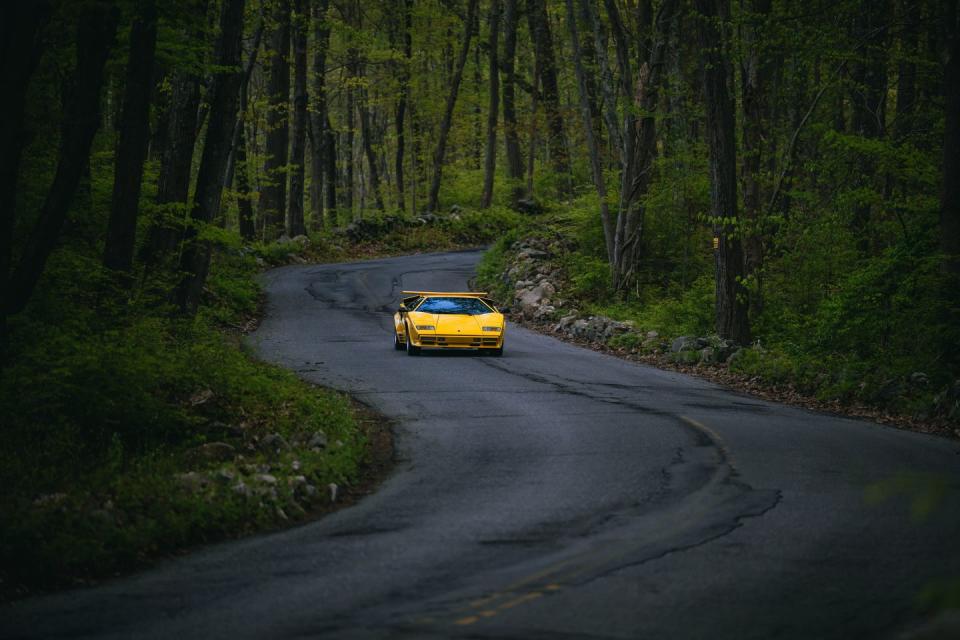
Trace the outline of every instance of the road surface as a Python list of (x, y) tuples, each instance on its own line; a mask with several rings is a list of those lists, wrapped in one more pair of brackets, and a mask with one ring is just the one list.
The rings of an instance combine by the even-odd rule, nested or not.
[[(401, 289), (462, 290), (473, 271), (479, 252), (456, 252), (335, 265), (286, 267), (267, 273), (268, 314), (251, 341), (262, 357), (295, 370), (308, 380), (350, 392), (397, 421), (397, 468), (377, 492), (353, 507), (292, 530), (214, 546), (150, 571), (104, 585), (20, 602), (0, 609), (0, 637), (221, 638), (893, 638), (919, 621), (917, 595), (939, 580), (960, 578), (960, 447), (956, 442), (757, 400), (702, 380), (625, 362), (510, 325), (504, 358), (442, 353), (413, 358), (392, 349), (392, 314)], [(914, 517), (913, 508), (936, 487), (945, 493), (926, 518)]]

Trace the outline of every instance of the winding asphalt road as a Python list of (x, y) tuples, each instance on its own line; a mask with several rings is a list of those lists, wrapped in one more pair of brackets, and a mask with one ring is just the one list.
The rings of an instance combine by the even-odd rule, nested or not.
[[(765, 402), (691, 377), (626, 362), (509, 326), (504, 358), (434, 352), (414, 359), (392, 349), (391, 314), (402, 289), (464, 289), (480, 255), (474, 251), (387, 259), (354, 264), (286, 267), (267, 273), (268, 314), (252, 341), (263, 358), (288, 366), (308, 380), (350, 392), (397, 421), (397, 469), (374, 495), (318, 522), (275, 534), (215, 546), (145, 573), (102, 586), (25, 601), (0, 609), (0, 637), (227, 638), (891, 638), (918, 623), (917, 595), (939, 579), (960, 578), (960, 444), (945, 440)], [(945, 493), (927, 518), (915, 518), (911, 510), (934, 487)]]

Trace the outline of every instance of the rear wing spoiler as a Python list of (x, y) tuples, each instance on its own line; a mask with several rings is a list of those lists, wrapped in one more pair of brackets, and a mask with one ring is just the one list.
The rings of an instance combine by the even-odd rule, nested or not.
[(422, 291), (401, 291), (401, 294), (420, 296), (450, 296), (473, 297), (481, 298), (490, 296), (487, 292), (444, 292)]

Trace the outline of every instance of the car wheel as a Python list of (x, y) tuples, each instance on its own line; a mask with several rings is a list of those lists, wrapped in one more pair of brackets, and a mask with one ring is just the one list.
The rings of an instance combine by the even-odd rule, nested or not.
[(401, 342), (399, 335), (395, 332), (395, 342), (394, 346), (395, 350), (404, 350), (406, 346), (405, 342)]
[(412, 344), (412, 342), (409, 338), (409, 333), (408, 331), (406, 342), (406, 350), (408, 356), (416, 356), (420, 354), (421, 348), (416, 346)]

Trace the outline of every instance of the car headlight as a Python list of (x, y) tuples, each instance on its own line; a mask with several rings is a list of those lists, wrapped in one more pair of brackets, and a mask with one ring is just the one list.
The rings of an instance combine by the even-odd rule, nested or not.
[(483, 331), (497, 332), (501, 332), (501, 327), (497, 326), (484, 326), (482, 327)]
[(435, 326), (433, 325), (416, 325), (416, 329), (420, 331), (435, 331)]

